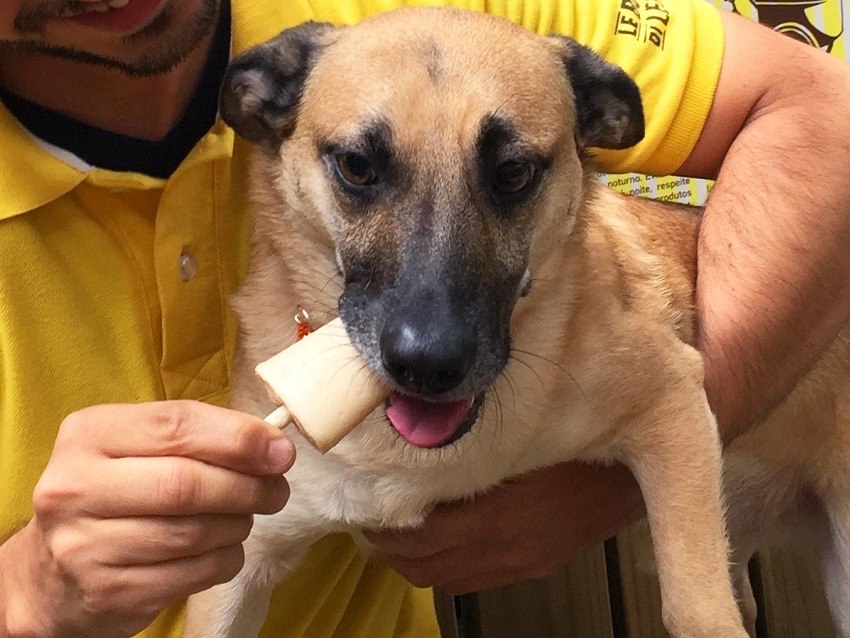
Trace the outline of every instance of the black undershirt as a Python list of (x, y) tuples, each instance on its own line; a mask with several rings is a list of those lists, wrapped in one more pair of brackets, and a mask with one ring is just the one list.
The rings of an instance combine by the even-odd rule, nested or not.
[(125, 136), (93, 127), (19, 97), (0, 88), (0, 99), (9, 111), (34, 135), (74, 154), (90, 165), (121, 172), (136, 172), (159, 178), (168, 178), (196, 144), (213, 126), (217, 115), (219, 86), (229, 60), (230, 48), (230, 17), (229, 0), (224, 0), (209, 57), (197, 89), (179, 122), (161, 141), (151, 141)]

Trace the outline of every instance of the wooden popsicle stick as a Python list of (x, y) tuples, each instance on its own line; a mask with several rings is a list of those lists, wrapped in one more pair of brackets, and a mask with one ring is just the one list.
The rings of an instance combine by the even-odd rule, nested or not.
[(293, 418), (291, 412), (284, 406), (280, 406), (263, 419), (268, 423), (282, 430), (284, 428), (293, 422)]
[(327, 452), (347, 434), (356, 424), (351, 424), (346, 430), (345, 428), (327, 432), (321, 431), (316, 435), (306, 430), (293, 416), (291, 412), (287, 407), (282, 405), (276, 409), (265, 418), (264, 421), (282, 430), (289, 425), (294, 424), (303, 437), (323, 454)]

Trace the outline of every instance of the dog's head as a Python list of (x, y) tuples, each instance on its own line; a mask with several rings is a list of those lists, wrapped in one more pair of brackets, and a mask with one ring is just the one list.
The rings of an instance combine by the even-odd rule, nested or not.
[(280, 214), (296, 216), (336, 266), (344, 287), (337, 306), (352, 341), (370, 365), (397, 388), (386, 412), (395, 429), (409, 442), (420, 447), (439, 447), (459, 439), (475, 421), (484, 393), (504, 370), (511, 352), (510, 322), (516, 302), (533, 286), (535, 267), (563, 243), (573, 228), (585, 191), (586, 172), (581, 161), (587, 147), (626, 148), (643, 136), (643, 115), (637, 86), (621, 71), (566, 37), (539, 37), (509, 22), (486, 15), (443, 9), (414, 9), (383, 14), (351, 28), (310, 23), (292, 29), (238, 57), (229, 68), (222, 92), (221, 115), (239, 134), (261, 147), (267, 184), (254, 184), (285, 203)]

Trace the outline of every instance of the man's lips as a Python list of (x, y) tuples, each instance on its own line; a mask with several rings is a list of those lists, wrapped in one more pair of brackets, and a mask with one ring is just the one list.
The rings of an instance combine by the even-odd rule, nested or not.
[(444, 446), (458, 439), (470, 429), (476, 418), (481, 402), (481, 396), (446, 402), (433, 402), (393, 392), (386, 408), (386, 415), (390, 423), (407, 442), (418, 447), (431, 448)]

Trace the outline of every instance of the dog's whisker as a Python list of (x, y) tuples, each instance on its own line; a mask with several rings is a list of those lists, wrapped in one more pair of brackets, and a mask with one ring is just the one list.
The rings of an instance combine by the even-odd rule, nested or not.
[(535, 358), (548, 364), (557, 369), (563, 376), (567, 378), (570, 382), (579, 392), (583, 398), (588, 399), (587, 395), (574, 375), (568, 370), (554, 361), (532, 352), (514, 348), (511, 349), (510, 359), (525, 366), (534, 373), (542, 385), (542, 378), (538, 370), (532, 365), (518, 356), (520, 355)]
[(337, 275), (332, 275), (327, 278), (325, 285), (321, 288), (320, 293), (337, 298), (338, 294), (329, 293), (325, 290), (331, 285), (334, 284), (338, 286), (341, 291), (342, 287), (342, 283), (340, 279)]
[(504, 428), (504, 409), (501, 397), (497, 389), (496, 388), (492, 394), (494, 401), (494, 422), (496, 434), (495, 434), (491, 448), (491, 452), (495, 452), (495, 448), (503, 436)]
[(294, 277), (292, 281), (296, 287), (313, 292), (311, 299), (306, 299), (302, 301), (306, 306), (321, 307), (327, 306), (335, 308), (342, 289), (341, 283), (337, 281), (336, 276), (327, 277), (325, 273), (316, 269), (313, 274), (321, 276), (326, 279), (322, 286), (317, 286), (314, 281), (310, 276), (310, 272), (305, 273), (300, 277)]
[(512, 355), (520, 354), (543, 362), (555, 368), (566, 375), (570, 373), (561, 365), (556, 361), (534, 352), (514, 347), (511, 347), (511, 357), (515, 360), (519, 361), (528, 365), (533, 371), (534, 369), (531, 365), (516, 358)]
[[(513, 377), (508, 367), (505, 367), (500, 376), (504, 379), (507, 386), (511, 393), (512, 402), (514, 406), (514, 410), (516, 411), (517, 402), (516, 385)], [(542, 384), (542, 380), (538, 375), (538, 381)]]
[[(516, 362), (516, 363), (521, 365), (528, 369), (534, 376), (537, 380), (540, 385), (543, 386), (543, 379), (540, 374), (540, 373), (534, 366), (518, 357), (517, 354), (526, 354), (521, 351), (517, 351), (512, 349), (512, 350), (509, 356), (510, 361)], [(507, 367), (505, 370), (507, 371)]]
[[(493, 394), (496, 404), (494, 408), (496, 411), (494, 423), (496, 430), (496, 437), (493, 441), (498, 441), (503, 436), (506, 410), (502, 395), (494, 385)], [(517, 415), (517, 400), (515, 383), (506, 367), (499, 376), (505, 379), (505, 383), (510, 391), (513, 406), (512, 412)]]
[[(471, 431), (469, 435), (472, 439), (480, 440), (485, 429), (482, 424), (489, 424), (489, 415), (490, 407), (488, 399), (491, 393), (488, 393), (484, 398), (479, 422), (476, 425)], [(495, 450), (491, 443), (490, 451), (491, 453)], [(494, 442), (497, 439), (493, 439)]]

